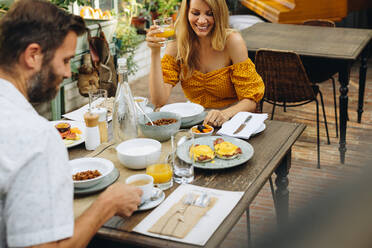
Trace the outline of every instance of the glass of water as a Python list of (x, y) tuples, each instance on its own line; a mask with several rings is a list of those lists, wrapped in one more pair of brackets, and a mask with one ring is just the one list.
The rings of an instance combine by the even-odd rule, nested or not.
[(182, 184), (187, 183), (191, 183), (194, 179), (194, 162), (187, 162), (182, 160), (178, 158), (177, 153), (177, 149), (183, 144), (178, 144), (180, 145), (175, 145), (175, 147), (168, 157), (168, 163), (172, 165), (173, 167), (173, 178), (176, 183)]

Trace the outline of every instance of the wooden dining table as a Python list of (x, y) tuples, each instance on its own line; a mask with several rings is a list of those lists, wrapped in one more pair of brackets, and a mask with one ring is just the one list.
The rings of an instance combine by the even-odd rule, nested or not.
[(336, 28), (313, 26), (282, 24), (278, 24), (262, 22), (240, 31), (245, 41), (250, 57), (254, 57), (257, 50), (262, 49), (291, 50), (303, 57), (312, 57), (325, 59), (336, 60), (339, 73), (340, 90), (339, 105), (339, 114), (340, 132), (339, 143), (340, 159), (341, 163), (345, 163), (346, 143), (346, 135), (348, 115), (348, 87), (350, 75), (350, 70), (352, 63), (360, 57), (361, 61), (359, 77), (358, 120), (360, 124), (363, 111), (364, 94), (367, 68), (368, 50), (372, 37), (372, 30), (366, 29), (344, 28)]
[[(289, 200), (288, 181), (287, 177), (291, 166), (291, 148), (305, 128), (305, 124), (266, 120), (266, 127), (264, 131), (250, 138), (248, 141), (254, 148), (254, 153), (253, 157), (243, 164), (231, 168), (218, 170), (207, 170), (195, 168), (195, 178), (192, 184), (209, 188), (233, 191), (240, 191), (245, 193), (237, 204), (224, 220), (207, 242), (205, 247), (217, 247), (224, 239), (246, 210), (249, 218), (249, 206), (255, 197), (275, 171), (277, 176), (275, 182), (276, 186), (274, 203), (276, 208), (278, 224), (281, 225), (286, 223), (288, 219), (288, 206)], [(198, 247), (192, 245), (143, 235), (131, 231), (131, 229), (147, 216), (152, 210), (136, 212), (130, 217), (125, 219), (120, 217), (115, 216), (102, 226), (95, 236), (112, 242), (149, 247)], [(75, 196), (74, 203), (75, 219), (97, 198), (99, 192), (88, 195), (80, 196)], [(83, 144), (69, 149), (69, 155), (70, 159), (78, 158), (86, 156), (95, 156), (99, 157), (105, 149), (105, 144), (92, 153), (87, 152)], [(124, 177), (125, 173), (144, 173), (144, 170), (128, 171), (128, 169), (114, 161), (114, 165), (120, 172), (119, 182), (124, 182)], [(162, 159), (170, 152), (170, 141), (162, 143)], [(178, 186), (175, 182), (173, 187), (165, 191), (166, 197), (174, 191)], [(116, 145), (107, 143), (107, 147)]]

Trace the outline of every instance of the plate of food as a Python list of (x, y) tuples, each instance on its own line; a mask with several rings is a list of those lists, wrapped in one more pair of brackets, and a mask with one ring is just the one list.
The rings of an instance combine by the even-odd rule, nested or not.
[(198, 168), (207, 169), (223, 169), (237, 166), (246, 162), (254, 155), (254, 148), (247, 142), (243, 140), (231, 137), (223, 136), (207, 136), (205, 137), (196, 138), (194, 141), (195, 147), (192, 146), (192, 140), (188, 140), (178, 147), (177, 152), (177, 156), (182, 160), (188, 163), (192, 163), (192, 158), (195, 154), (195, 161), (194, 166)]
[(102, 158), (97, 158), (92, 157), (88, 158), (81, 158), (68, 161), (72, 171), (72, 176), (75, 188), (88, 188), (93, 186), (99, 183), (108, 175), (113, 171), (114, 167), (113, 163), (109, 160)]
[(59, 120), (61, 121), (52, 121), (50, 122), (58, 131), (62, 138), (64, 143), (67, 148), (73, 147), (82, 143), (85, 141), (85, 134), (84, 136), (85, 128), (85, 124), (81, 122), (64, 120)]

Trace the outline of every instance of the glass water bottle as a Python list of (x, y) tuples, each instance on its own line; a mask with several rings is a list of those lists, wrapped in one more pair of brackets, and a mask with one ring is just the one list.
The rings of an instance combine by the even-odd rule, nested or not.
[(112, 121), (113, 129), (113, 137), (116, 143), (119, 143), (125, 140), (136, 138), (138, 134), (137, 125), (137, 117), (135, 105), (133, 97), (129, 86), (127, 69), (126, 62), (126, 58), (119, 58), (117, 62), (118, 66), (117, 70), (118, 76), (118, 85), (116, 93), (115, 98), (113, 109), (113, 117)]

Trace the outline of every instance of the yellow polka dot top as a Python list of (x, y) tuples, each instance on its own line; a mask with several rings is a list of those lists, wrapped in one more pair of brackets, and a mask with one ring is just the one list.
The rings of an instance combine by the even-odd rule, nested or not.
[[(260, 101), (264, 94), (265, 87), (262, 79), (256, 71), (254, 65), (250, 59), (245, 60), (245, 61), (206, 73), (195, 70), (190, 78), (181, 82), (182, 88), (186, 97), (191, 101), (199, 104), (206, 108), (222, 108), (237, 102), (243, 99), (250, 99), (256, 102)], [(163, 57), (161, 62), (163, 74), (164, 82), (174, 86), (180, 81), (179, 78), (181, 67), (174, 57), (166, 54)]]

